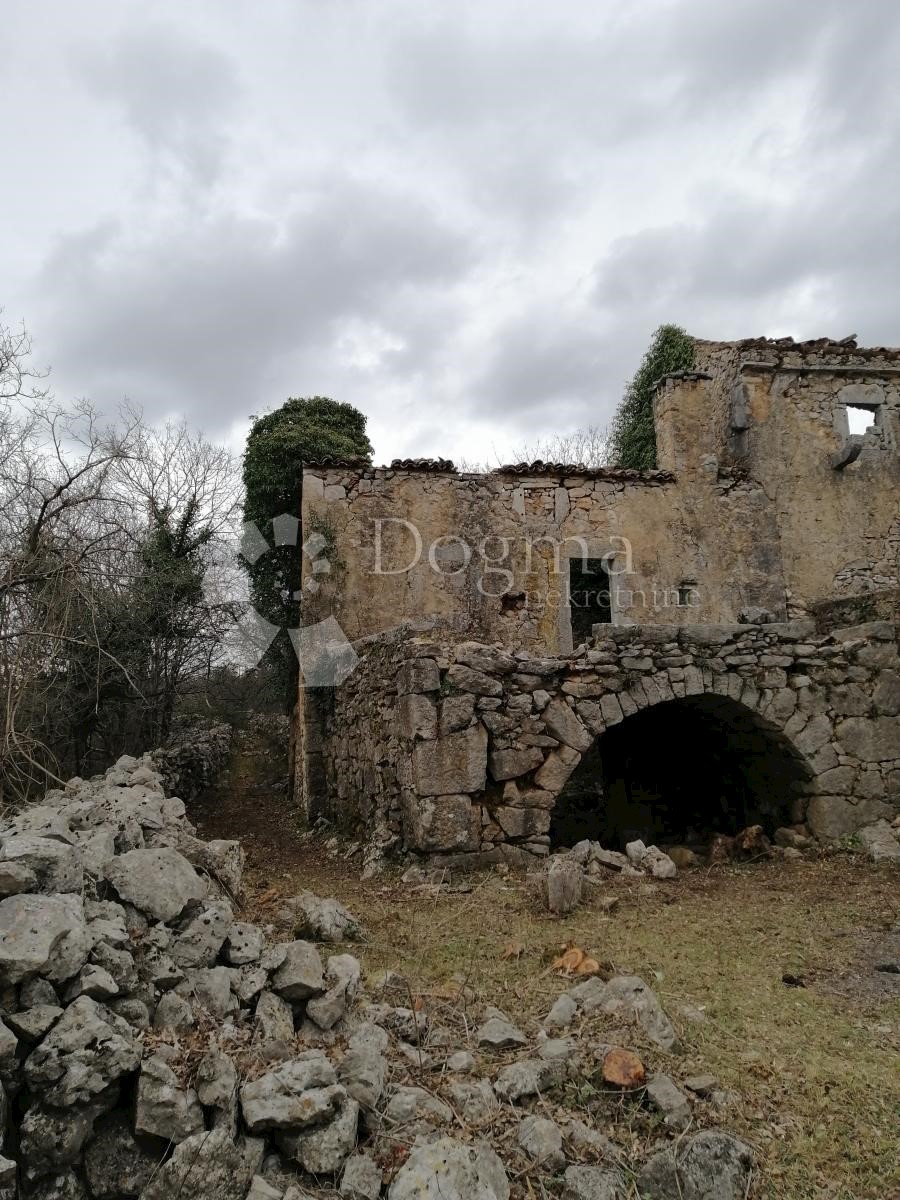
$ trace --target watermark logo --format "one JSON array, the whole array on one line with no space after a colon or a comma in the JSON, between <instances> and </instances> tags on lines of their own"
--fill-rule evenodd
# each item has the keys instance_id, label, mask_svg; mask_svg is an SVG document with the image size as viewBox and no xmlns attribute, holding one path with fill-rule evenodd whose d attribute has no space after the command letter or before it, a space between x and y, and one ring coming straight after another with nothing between
<instances>
[{"instance_id":1,"label":"watermark logo","mask_svg":"<svg viewBox=\"0 0 900 1200\"><path fill-rule=\"evenodd\" d=\"M285 628L269 622L257 609L250 607L238 621L236 639L241 657L251 666L257 665L282 629L287 633L298 659L300 670L300 686L304 688L331 688L339 686L356 668L359 658L336 618L331 616L317 622L293 628ZM301 550L309 565L304 572L307 577L300 592L293 593L292 599L302 602L304 594L314 595L321 589L320 581L331 573L331 565L327 556L327 538L314 532L302 543ZM239 556L252 565L274 549L255 523L246 523L243 528L238 549ZM298 547L301 522L292 514L281 514L272 520L274 547Z\"/></svg>"}]
</instances>

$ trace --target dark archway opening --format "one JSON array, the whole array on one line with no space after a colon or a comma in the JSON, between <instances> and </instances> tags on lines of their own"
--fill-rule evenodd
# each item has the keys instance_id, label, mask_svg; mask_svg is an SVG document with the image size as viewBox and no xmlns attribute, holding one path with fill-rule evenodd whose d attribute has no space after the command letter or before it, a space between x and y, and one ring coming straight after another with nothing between
<instances>
[{"instance_id":1,"label":"dark archway opening","mask_svg":"<svg viewBox=\"0 0 900 1200\"><path fill-rule=\"evenodd\" d=\"M636 713L605 732L587 752L559 796L550 831L553 844L570 845L585 838L601 842L607 848L619 849L637 837L648 843L705 846L716 833L733 835L749 825L760 824L770 836L778 826L791 823L795 799L810 773L787 739L744 705L724 697L703 695L663 703Z\"/></svg>"}]
</instances>

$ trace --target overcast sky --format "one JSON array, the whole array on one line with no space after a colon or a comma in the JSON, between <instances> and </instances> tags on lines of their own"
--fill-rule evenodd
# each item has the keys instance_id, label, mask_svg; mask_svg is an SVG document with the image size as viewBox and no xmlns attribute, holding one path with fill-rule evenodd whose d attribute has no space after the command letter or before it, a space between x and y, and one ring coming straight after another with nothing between
<instances>
[{"instance_id":1,"label":"overcast sky","mask_svg":"<svg viewBox=\"0 0 900 1200\"><path fill-rule=\"evenodd\" d=\"M210 435L242 441L249 417L291 395L329 394L366 411L378 461L408 454L502 458L528 438L607 421L655 326L671 320L704 337L849 335L874 344L900 344L900 5L887 0L615 3L568 0L177 0L2 0L3 187L0 191L0 299L6 322L26 321L60 398L87 396L106 411L127 395L154 417L183 412Z\"/></svg>"}]
</instances>

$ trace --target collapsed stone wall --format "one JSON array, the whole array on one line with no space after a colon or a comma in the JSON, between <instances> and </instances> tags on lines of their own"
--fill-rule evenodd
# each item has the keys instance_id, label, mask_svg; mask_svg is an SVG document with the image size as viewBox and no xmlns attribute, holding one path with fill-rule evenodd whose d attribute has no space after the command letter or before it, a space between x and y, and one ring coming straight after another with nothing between
<instances>
[{"instance_id":1,"label":"collapsed stone wall","mask_svg":"<svg viewBox=\"0 0 900 1200\"><path fill-rule=\"evenodd\" d=\"M150 755L153 766L159 772L165 792L191 801L212 785L227 763L231 748L234 731L230 725L220 723L212 725L199 725L185 729L165 746L153 750Z\"/></svg>"},{"instance_id":2,"label":"collapsed stone wall","mask_svg":"<svg viewBox=\"0 0 900 1200\"><path fill-rule=\"evenodd\" d=\"M402 846L415 852L522 859L549 853L551 816L569 777L602 733L639 712L681 698L706 695L728 697L791 747L806 776L792 799L792 817L823 839L838 839L897 812L900 802L900 674L895 626L885 621L818 633L812 620L757 625L596 627L594 641L569 657L541 657L472 642L455 645L406 629L358 645L362 666L335 691L328 715L315 733L326 765L324 779L332 812L356 822L383 849Z\"/></svg>"},{"instance_id":3,"label":"collapsed stone wall","mask_svg":"<svg viewBox=\"0 0 900 1200\"><path fill-rule=\"evenodd\" d=\"M238 843L198 840L180 799L167 794L151 756L122 758L103 776L73 780L34 806L0 820L0 1200L305 1200L314 1193L362 1199L520 1200L523 1176L557 1177L564 1194L624 1200L634 1178L640 1196L707 1195L742 1200L752 1179L755 1157L750 1145L717 1127L738 1099L711 1077L676 1068L677 1028L639 975L599 976L599 963L570 979L540 1024L486 1007L476 1016L474 992L466 985L413 996L417 984L391 971L365 995L361 962L334 945L362 938L360 924L339 902L302 892L288 900L265 928L236 917L244 855ZM611 1113L626 1112L619 1129L580 1108L565 1107L584 1081L602 1079ZM605 1042L611 1029L635 1048Z\"/></svg>"}]
</instances>

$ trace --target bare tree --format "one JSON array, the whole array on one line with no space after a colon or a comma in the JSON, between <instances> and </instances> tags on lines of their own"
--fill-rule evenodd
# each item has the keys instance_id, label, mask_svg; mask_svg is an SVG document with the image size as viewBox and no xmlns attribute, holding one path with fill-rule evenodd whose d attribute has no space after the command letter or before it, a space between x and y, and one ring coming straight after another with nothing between
<instances>
[{"instance_id":1,"label":"bare tree","mask_svg":"<svg viewBox=\"0 0 900 1200\"><path fill-rule=\"evenodd\" d=\"M599 469L609 464L609 438L607 429L592 425L566 434L557 434L522 444L514 454L514 462L533 462L538 460L573 465L578 464L591 469Z\"/></svg>"},{"instance_id":2,"label":"bare tree","mask_svg":"<svg viewBox=\"0 0 900 1200\"><path fill-rule=\"evenodd\" d=\"M22 797L60 774L129 749L142 749L166 736L179 695L190 683L206 678L221 659L226 627L235 619L234 605L215 581L228 557L221 550L235 529L239 511L239 477L233 455L178 422L154 429L134 407L123 407L114 426L104 426L88 403L60 406L38 382L46 376L29 366L30 339L0 324L0 800Z\"/></svg>"}]
</instances>

